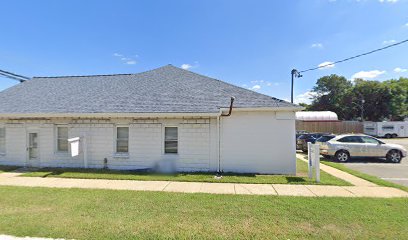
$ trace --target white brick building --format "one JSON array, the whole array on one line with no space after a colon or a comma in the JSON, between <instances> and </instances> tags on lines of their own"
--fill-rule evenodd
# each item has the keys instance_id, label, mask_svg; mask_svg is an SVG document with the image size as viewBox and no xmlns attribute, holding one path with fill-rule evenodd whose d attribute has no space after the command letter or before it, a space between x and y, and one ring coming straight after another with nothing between
<instances>
[{"instance_id":1,"label":"white brick building","mask_svg":"<svg viewBox=\"0 0 408 240\"><path fill-rule=\"evenodd\" d=\"M178 171L221 171L267 173L295 173L295 113L299 107L286 102L171 66L167 66L139 74L43 78L34 78L0 93L0 164L39 167L79 167L121 169L148 169L167 162L174 163ZM81 147L79 156L71 157L67 138L81 137ZM224 116L229 110L231 95L236 98L231 116Z\"/></svg>"}]
</instances>

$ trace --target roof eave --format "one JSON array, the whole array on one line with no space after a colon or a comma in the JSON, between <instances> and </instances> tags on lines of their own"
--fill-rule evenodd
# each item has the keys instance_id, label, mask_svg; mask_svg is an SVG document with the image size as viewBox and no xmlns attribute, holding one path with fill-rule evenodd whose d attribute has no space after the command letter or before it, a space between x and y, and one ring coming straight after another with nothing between
<instances>
[{"instance_id":1,"label":"roof eave","mask_svg":"<svg viewBox=\"0 0 408 240\"><path fill-rule=\"evenodd\" d=\"M181 113L176 112L172 113L0 113L0 118L6 119L13 118L144 118L153 117L151 118L158 117L216 117L220 114L218 112L198 113L189 113L191 112Z\"/></svg>"},{"instance_id":2,"label":"roof eave","mask_svg":"<svg viewBox=\"0 0 408 240\"><path fill-rule=\"evenodd\" d=\"M233 111L244 111L248 112L257 111L286 111L295 112L304 110L306 108L299 106L293 106L289 107L257 107L253 108L237 107L233 107ZM225 111L230 109L229 108L220 108L221 111Z\"/></svg>"}]
</instances>

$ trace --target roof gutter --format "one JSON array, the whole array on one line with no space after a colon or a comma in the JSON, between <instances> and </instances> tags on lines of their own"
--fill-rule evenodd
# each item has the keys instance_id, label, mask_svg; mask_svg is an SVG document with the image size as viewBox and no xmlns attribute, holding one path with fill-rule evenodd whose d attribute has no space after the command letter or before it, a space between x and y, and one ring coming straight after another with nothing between
<instances>
[{"instance_id":1,"label":"roof gutter","mask_svg":"<svg viewBox=\"0 0 408 240\"><path fill-rule=\"evenodd\" d=\"M270 111L280 111L295 112L300 111L305 109L305 108L300 106L296 107L295 106L293 107L253 107L249 108L243 107L234 107L234 111L241 112L252 112L256 111L260 112L265 111L263 112ZM228 108L221 108L223 111L230 109Z\"/></svg>"},{"instance_id":2,"label":"roof gutter","mask_svg":"<svg viewBox=\"0 0 408 240\"><path fill-rule=\"evenodd\" d=\"M216 112L212 113L211 112L207 113L183 113L178 113L0 113L0 118L128 118L151 117L159 117L168 118L173 117L177 118L188 117L217 117L221 114Z\"/></svg>"}]
</instances>

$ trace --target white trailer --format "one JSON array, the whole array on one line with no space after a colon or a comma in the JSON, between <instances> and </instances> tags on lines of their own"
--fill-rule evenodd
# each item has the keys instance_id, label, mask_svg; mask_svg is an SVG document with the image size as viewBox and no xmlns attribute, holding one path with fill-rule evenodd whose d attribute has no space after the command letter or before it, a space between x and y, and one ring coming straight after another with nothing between
<instances>
[{"instance_id":1,"label":"white trailer","mask_svg":"<svg viewBox=\"0 0 408 240\"><path fill-rule=\"evenodd\" d=\"M391 138L402 137L408 137L408 121L393 121L391 122L364 122L364 133L368 135L379 137Z\"/></svg>"}]
</instances>

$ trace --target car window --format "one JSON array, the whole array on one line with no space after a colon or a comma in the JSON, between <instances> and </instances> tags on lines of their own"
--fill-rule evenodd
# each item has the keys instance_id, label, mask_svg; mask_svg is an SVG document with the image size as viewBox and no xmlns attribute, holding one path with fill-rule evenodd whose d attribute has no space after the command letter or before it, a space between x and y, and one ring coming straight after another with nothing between
<instances>
[{"instance_id":1,"label":"car window","mask_svg":"<svg viewBox=\"0 0 408 240\"><path fill-rule=\"evenodd\" d=\"M315 141L319 142L326 142L334 138L336 136L322 136Z\"/></svg>"},{"instance_id":2,"label":"car window","mask_svg":"<svg viewBox=\"0 0 408 240\"><path fill-rule=\"evenodd\" d=\"M361 137L361 138L365 144L366 143L377 144L379 143L379 141L373 138L369 137Z\"/></svg>"},{"instance_id":3,"label":"car window","mask_svg":"<svg viewBox=\"0 0 408 240\"><path fill-rule=\"evenodd\" d=\"M305 135L301 135L297 138L300 139L305 139L307 137Z\"/></svg>"},{"instance_id":4,"label":"car window","mask_svg":"<svg viewBox=\"0 0 408 240\"><path fill-rule=\"evenodd\" d=\"M352 143L360 143L362 142L361 137L355 136L346 136L348 137L344 137L336 141L339 141L337 142Z\"/></svg>"}]
</instances>

